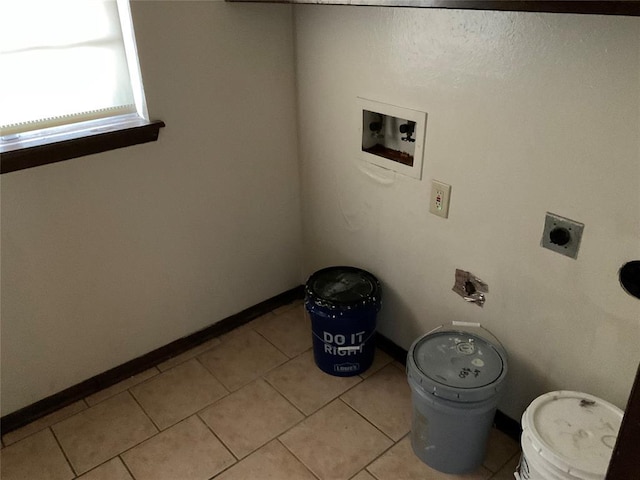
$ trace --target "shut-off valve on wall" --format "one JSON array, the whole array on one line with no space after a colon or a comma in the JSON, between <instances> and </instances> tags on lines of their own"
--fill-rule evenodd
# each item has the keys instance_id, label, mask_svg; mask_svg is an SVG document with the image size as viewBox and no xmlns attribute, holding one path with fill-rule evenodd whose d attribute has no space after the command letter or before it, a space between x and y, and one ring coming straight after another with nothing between
<instances>
[{"instance_id":1,"label":"shut-off valve on wall","mask_svg":"<svg viewBox=\"0 0 640 480\"><path fill-rule=\"evenodd\" d=\"M406 136L401 138L402 141L413 142L416 140L412 137L414 133L415 129L415 122L410 121L405 124L400 125L399 129L401 133L406 134Z\"/></svg>"}]
</instances>

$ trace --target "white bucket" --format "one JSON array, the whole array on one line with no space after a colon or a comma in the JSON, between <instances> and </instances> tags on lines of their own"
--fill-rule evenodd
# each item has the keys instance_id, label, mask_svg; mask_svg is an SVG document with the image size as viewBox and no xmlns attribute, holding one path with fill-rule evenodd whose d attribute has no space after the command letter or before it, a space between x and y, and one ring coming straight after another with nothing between
<instances>
[{"instance_id":1,"label":"white bucket","mask_svg":"<svg viewBox=\"0 0 640 480\"><path fill-rule=\"evenodd\" d=\"M623 416L623 412L612 404L588 394L570 391L558 391L544 394L533 401L522 416L523 431L521 440L522 457L514 477L521 480L604 480Z\"/></svg>"}]
</instances>

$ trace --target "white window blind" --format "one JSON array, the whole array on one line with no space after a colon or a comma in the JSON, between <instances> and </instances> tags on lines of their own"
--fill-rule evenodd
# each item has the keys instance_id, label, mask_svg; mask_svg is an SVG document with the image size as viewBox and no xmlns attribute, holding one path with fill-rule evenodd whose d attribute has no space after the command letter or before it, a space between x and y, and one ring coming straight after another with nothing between
<instances>
[{"instance_id":1,"label":"white window blind","mask_svg":"<svg viewBox=\"0 0 640 480\"><path fill-rule=\"evenodd\" d=\"M139 117L148 120L128 0L0 0L0 134L5 138L52 127L77 125L90 120Z\"/></svg>"}]
</instances>

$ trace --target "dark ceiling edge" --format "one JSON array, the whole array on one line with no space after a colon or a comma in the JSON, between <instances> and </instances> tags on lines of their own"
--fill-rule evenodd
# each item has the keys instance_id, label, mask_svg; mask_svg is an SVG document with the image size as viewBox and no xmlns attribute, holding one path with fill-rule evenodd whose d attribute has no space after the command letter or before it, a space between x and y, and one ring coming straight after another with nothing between
<instances>
[{"instance_id":1,"label":"dark ceiling edge","mask_svg":"<svg viewBox=\"0 0 640 480\"><path fill-rule=\"evenodd\" d=\"M290 4L325 5L370 6L385 7L433 8L448 9L477 10L511 11L524 12L556 13L602 15L640 16L640 1L636 0L524 0L396 0L374 0L354 2L354 0L225 0L231 3L271 3Z\"/></svg>"}]
</instances>

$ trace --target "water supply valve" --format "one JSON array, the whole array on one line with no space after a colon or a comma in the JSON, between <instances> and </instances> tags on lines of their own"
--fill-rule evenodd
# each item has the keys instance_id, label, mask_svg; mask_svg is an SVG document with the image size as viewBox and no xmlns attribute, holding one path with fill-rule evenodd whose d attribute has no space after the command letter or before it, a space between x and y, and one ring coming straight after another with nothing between
<instances>
[{"instance_id":1,"label":"water supply valve","mask_svg":"<svg viewBox=\"0 0 640 480\"><path fill-rule=\"evenodd\" d=\"M382 116L377 116L380 117L376 120L369 123L369 129L371 132L371 136L375 138L383 138L384 134L382 132L384 125Z\"/></svg>"},{"instance_id":2,"label":"water supply valve","mask_svg":"<svg viewBox=\"0 0 640 480\"><path fill-rule=\"evenodd\" d=\"M414 133L415 129L415 122L410 121L405 124L400 125L399 129L401 133L406 134L406 137L401 137L401 140L409 142L415 142L415 139L413 138L412 137Z\"/></svg>"}]
</instances>

